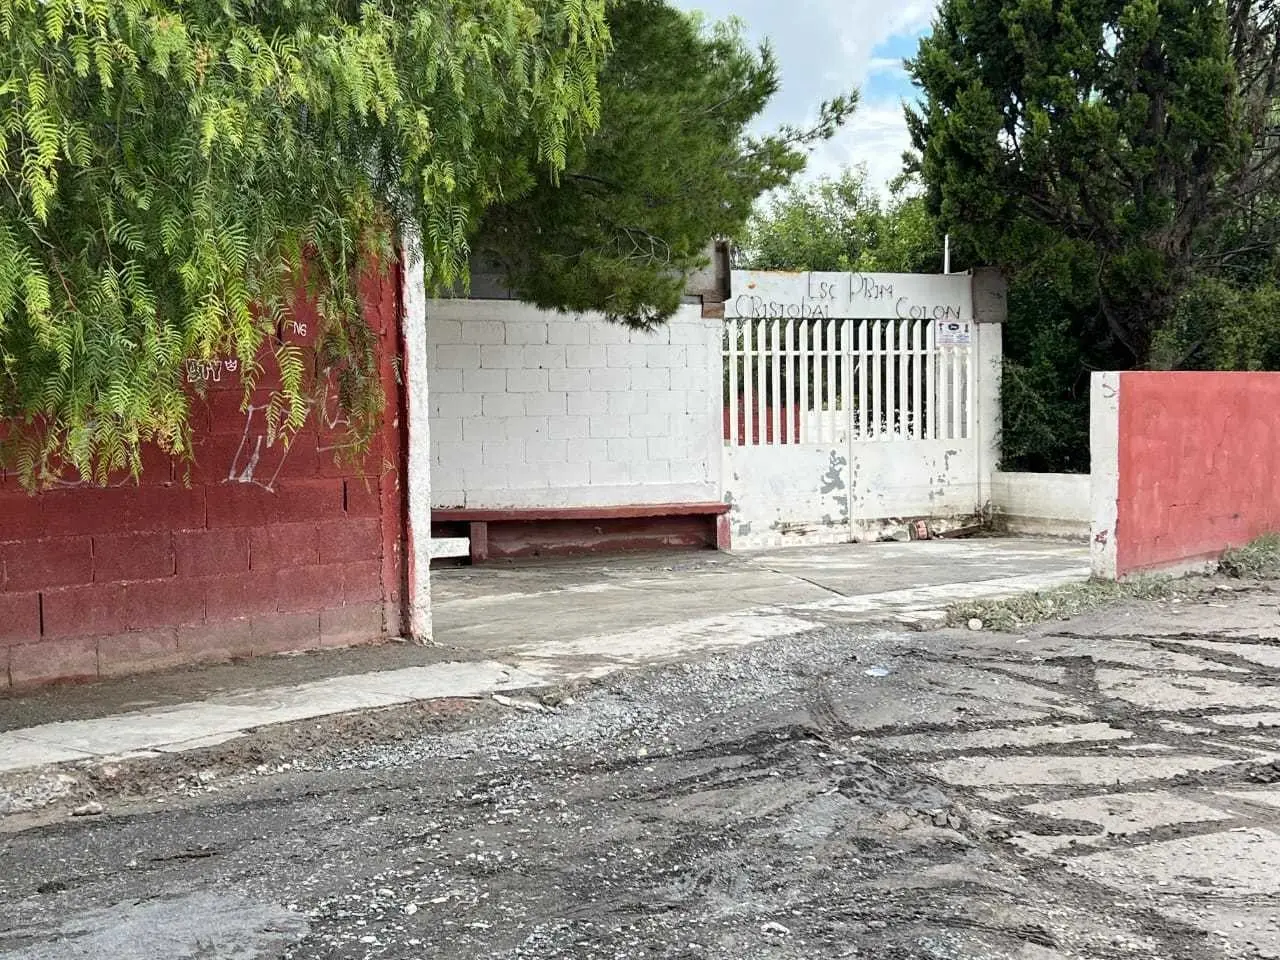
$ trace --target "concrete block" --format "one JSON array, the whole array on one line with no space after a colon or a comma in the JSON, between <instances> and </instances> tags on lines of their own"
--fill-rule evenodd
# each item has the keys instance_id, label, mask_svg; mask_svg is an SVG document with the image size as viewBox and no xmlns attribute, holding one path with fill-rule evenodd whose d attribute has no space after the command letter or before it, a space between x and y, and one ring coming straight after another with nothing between
<instances>
[{"instance_id":1,"label":"concrete block","mask_svg":"<svg viewBox=\"0 0 1280 960\"><path fill-rule=\"evenodd\" d=\"M470 319L464 323L463 342L484 346L502 344L506 343L506 326L502 321Z\"/></svg>"},{"instance_id":2,"label":"concrete block","mask_svg":"<svg viewBox=\"0 0 1280 960\"><path fill-rule=\"evenodd\" d=\"M507 371L507 391L515 393L527 393L546 392L548 388L548 376L546 370L536 369L512 369Z\"/></svg>"},{"instance_id":3,"label":"concrete block","mask_svg":"<svg viewBox=\"0 0 1280 960\"><path fill-rule=\"evenodd\" d=\"M363 603L320 611L320 643L322 647L340 647L376 641L383 636L383 605L376 603Z\"/></svg>"},{"instance_id":4,"label":"concrete block","mask_svg":"<svg viewBox=\"0 0 1280 960\"><path fill-rule=\"evenodd\" d=\"M588 393L570 393L567 397L567 413L571 416L591 416L607 414L609 410L609 394L601 392L592 392Z\"/></svg>"},{"instance_id":5,"label":"concrete block","mask_svg":"<svg viewBox=\"0 0 1280 960\"><path fill-rule=\"evenodd\" d=\"M554 416L548 418L548 430L547 435L549 439L577 439L589 437L590 433L590 416Z\"/></svg>"},{"instance_id":6,"label":"concrete block","mask_svg":"<svg viewBox=\"0 0 1280 960\"><path fill-rule=\"evenodd\" d=\"M463 370L455 368L434 368L429 371L429 392L438 392L452 393L463 392L464 387L463 380Z\"/></svg>"},{"instance_id":7,"label":"concrete block","mask_svg":"<svg viewBox=\"0 0 1280 960\"><path fill-rule=\"evenodd\" d=\"M643 438L669 436L672 432L672 418L662 414L637 414L629 417L629 436Z\"/></svg>"},{"instance_id":8,"label":"concrete block","mask_svg":"<svg viewBox=\"0 0 1280 960\"><path fill-rule=\"evenodd\" d=\"M10 591L34 591L44 587L88 584L94 580L94 542L96 538L84 536L21 541L0 547L0 558L7 570L7 576L0 584L0 588ZM97 577L101 580L117 578Z\"/></svg>"},{"instance_id":9,"label":"concrete block","mask_svg":"<svg viewBox=\"0 0 1280 960\"><path fill-rule=\"evenodd\" d=\"M432 507L442 509L465 507L466 499L466 489L465 484L461 484L456 487L445 487L437 483L433 476L432 497Z\"/></svg>"},{"instance_id":10,"label":"concrete block","mask_svg":"<svg viewBox=\"0 0 1280 960\"><path fill-rule=\"evenodd\" d=\"M317 648L320 643L320 616L318 611L305 611L262 615L251 619L251 631L253 654L257 656Z\"/></svg>"},{"instance_id":11,"label":"concrete block","mask_svg":"<svg viewBox=\"0 0 1280 960\"><path fill-rule=\"evenodd\" d=\"M628 344L630 337L630 331L624 326L615 323L611 323L600 318L593 319L590 325L590 343L600 345L613 345Z\"/></svg>"},{"instance_id":12,"label":"concrete block","mask_svg":"<svg viewBox=\"0 0 1280 960\"><path fill-rule=\"evenodd\" d=\"M523 367L535 369L540 368L549 370L566 368L566 358L564 346L530 345L522 348L523 356Z\"/></svg>"},{"instance_id":13,"label":"concrete block","mask_svg":"<svg viewBox=\"0 0 1280 960\"><path fill-rule=\"evenodd\" d=\"M631 390L636 391L665 391L670 389L670 370L666 368L651 368L646 367L631 370Z\"/></svg>"},{"instance_id":14,"label":"concrete block","mask_svg":"<svg viewBox=\"0 0 1280 960\"><path fill-rule=\"evenodd\" d=\"M525 405L524 413L528 416L564 416L567 412L567 395L563 392L548 392L544 393L532 393L524 395Z\"/></svg>"},{"instance_id":15,"label":"concrete block","mask_svg":"<svg viewBox=\"0 0 1280 960\"><path fill-rule=\"evenodd\" d=\"M431 440L451 440L455 442L462 439L462 420L437 420L431 421Z\"/></svg>"},{"instance_id":16,"label":"concrete block","mask_svg":"<svg viewBox=\"0 0 1280 960\"><path fill-rule=\"evenodd\" d=\"M644 367L646 363L646 348L641 344L622 343L607 346L608 367L631 368Z\"/></svg>"},{"instance_id":17,"label":"concrete block","mask_svg":"<svg viewBox=\"0 0 1280 960\"><path fill-rule=\"evenodd\" d=\"M684 444L669 436L646 438L647 450L647 458L653 460L661 460L666 461L682 457Z\"/></svg>"},{"instance_id":18,"label":"concrete block","mask_svg":"<svg viewBox=\"0 0 1280 960\"><path fill-rule=\"evenodd\" d=\"M669 390L665 391L648 392L646 396L647 405L645 410L635 412L643 412L653 414L685 414L687 410L687 392L683 390Z\"/></svg>"},{"instance_id":19,"label":"concrete block","mask_svg":"<svg viewBox=\"0 0 1280 960\"><path fill-rule=\"evenodd\" d=\"M611 368L603 367L591 371L591 390L598 392L613 392L630 390L632 385L631 380L632 369L628 368Z\"/></svg>"},{"instance_id":20,"label":"concrete block","mask_svg":"<svg viewBox=\"0 0 1280 960\"><path fill-rule=\"evenodd\" d=\"M590 330L592 321L579 316L571 320L551 321L548 325L548 344L570 345L582 345L591 343Z\"/></svg>"},{"instance_id":21,"label":"concrete block","mask_svg":"<svg viewBox=\"0 0 1280 960\"><path fill-rule=\"evenodd\" d=\"M500 491L514 484L513 476L518 479L523 469L523 464L514 468L495 464L486 464L480 467L469 467L464 469L467 493L466 498L467 505L473 505L478 491Z\"/></svg>"},{"instance_id":22,"label":"concrete block","mask_svg":"<svg viewBox=\"0 0 1280 960\"><path fill-rule=\"evenodd\" d=\"M246 658L252 655L253 649L251 622L249 618L239 618L220 622L182 626L177 628L177 644L180 655L185 662L214 661L223 661L235 658Z\"/></svg>"},{"instance_id":23,"label":"concrete block","mask_svg":"<svg viewBox=\"0 0 1280 960\"><path fill-rule=\"evenodd\" d=\"M250 529L250 570L260 575L265 572L285 567L305 566L319 563L319 549L316 524L307 522L272 524ZM222 614L214 611L214 620Z\"/></svg>"},{"instance_id":24,"label":"concrete block","mask_svg":"<svg viewBox=\"0 0 1280 960\"><path fill-rule=\"evenodd\" d=\"M446 344L435 347L432 353L432 368L447 368L470 369L481 366L481 347L473 344Z\"/></svg>"},{"instance_id":25,"label":"concrete block","mask_svg":"<svg viewBox=\"0 0 1280 960\"><path fill-rule=\"evenodd\" d=\"M98 676L97 641L93 638L73 638L62 640L46 640L33 644L17 646L10 649L9 673L12 686L17 687L60 680L74 680L93 679Z\"/></svg>"},{"instance_id":26,"label":"concrete block","mask_svg":"<svg viewBox=\"0 0 1280 960\"><path fill-rule=\"evenodd\" d=\"M13 644L38 641L40 634L40 596L37 591L26 593L0 593L0 648Z\"/></svg>"},{"instance_id":27,"label":"concrete block","mask_svg":"<svg viewBox=\"0 0 1280 960\"><path fill-rule=\"evenodd\" d=\"M359 603L381 601L384 595L382 580L382 563L380 559L343 564L341 568L341 576L343 591L343 602L348 605ZM325 602L324 607L337 606Z\"/></svg>"},{"instance_id":28,"label":"concrete block","mask_svg":"<svg viewBox=\"0 0 1280 960\"><path fill-rule=\"evenodd\" d=\"M482 396L477 393L435 393L430 395L429 402L434 418L447 419L466 419L482 416Z\"/></svg>"},{"instance_id":29,"label":"concrete block","mask_svg":"<svg viewBox=\"0 0 1280 960\"><path fill-rule=\"evenodd\" d=\"M611 484L625 484L631 482L630 464L626 462L603 461L590 463L591 485Z\"/></svg>"},{"instance_id":30,"label":"concrete block","mask_svg":"<svg viewBox=\"0 0 1280 960\"><path fill-rule=\"evenodd\" d=\"M583 392L591 390L591 371L584 369L550 369L548 373L548 379L549 389L553 391L576 392Z\"/></svg>"},{"instance_id":31,"label":"concrete block","mask_svg":"<svg viewBox=\"0 0 1280 960\"><path fill-rule=\"evenodd\" d=\"M523 462L519 465L507 468L509 472L508 488L515 490L544 490L551 485L548 476L550 464L539 462ZM498 500L502 503L510 502L504 499Z\"/></svg>"},{"instance_id":32,"label":"concrete block","mask_svg":"<svg viewBox=\"0 0 1280 960\"><path fill-rule=\"evenodd\" d=\"M381 557L383 548L381 523L379 517L353 518L318 524L317 531L320 563L344 563L373 560Z\"/></svg>"},{"instance_id":33,"label":"concrete block","mask_svg":"<svg viewBox=\"0 0 1280 960\"><path fill-rule=\"evenodd\" d=\"M570 368L589 369L601 368L607 366L608 360L607 348L599 345L570 345L565 348L566 366Z\"/></svg>"},{"instance_id":34,"label":"concrete block","mask_svg":"<svg viewBox=\"0 0 1280 960\"><path fill-rule=\"evenodd\" d=\"M531 463L562 462L567 461L567 441L562 439L556 440L534 440L526 441L524 445L524 462Z\"/></svg>"},{"instance_id":35,"label":"concrete block","mask_svg":"<svg viewBox=\"0 0 1280 960\"><path fill-rule=\"evenodd\" d=\"M628 418L624 416L606 416L594 416L590 418L590 433L592 438L603 439L626 438L632 435Z\"/></svg>"},{"instance_id":36,"label":"concrete block","mask_svg":"<svg viewBox=\"0 0 1280 960\"><path fill-rule=\"evenodd\" d=\"M176 627L169 627L148 631L144 631L101 637L98 641L98 672L101 677L121 676L174 667L185 660L178 648Z\"/></svg>"},{"instance_id":37,"label":"concrete block","mask_svg":"<svg viewBox=\"0 0 1280 960\"><path fill-rule=\"evenodd\" d=\"M525 459L525 440L507 440L503 441L485 442L482 447L485 465L510 466L523 463Z\"/></svg>"},{"instance_id":38,"label":"concrete block","mask_svg":"<svg viewBox=\"0 0 1280 960\"><path fill-rule=\"evenodd\" d=\"M525 412L526 395L502 392L483 395L482 412L484 417L504 418L524 416ZM434 422L432 426L434 431Z\"/></svg>"},{"instance_id":39,"label":"concrete block","mask_svg":"<svg viewBox=\"0 0 1280 960\"><path fill-rule=\"evenodd\" d=\"M507 439L508 433L507 426L508 418L478 416L462 421L464 442L469 443L501 441Z\"/></svg>"},{"instance_id":40,"label":"concrete block","mask_svg":"<svg viewBox=\"0 0 1280 960\"><path fill-rule=\"evenodd\" d=\"M549 485L555 487L579 487L588 486L591 481L590 463L584 462L574 462L546 463Z\"/></svg>"},{"instance_id":41,"label":"concrete block","mask_svg":"<svg viewBox=\"0 0 1280 960\"><path fill-rule=\"evenodd\" d=\"M722 358L720 351L717 349L713 351L705 345L699 344L685 345L685 368L703 370L705 375L709 374L714 377L719 376Z\"/></svg>"},{"instance_id":42,"label":"concrete block","mask_svg":"<svg viewBox=\"0 0 1280 960\"><path fill-rule=\"evenodd\" d=\"M607 394L608 400L608 414L616 416L629 416L635 414L643 414L648 412L648 397L644 392L634 391L612 392Z\"/></svg>"},{"instance_id":43,"label":"concrete block","mask_svg":"<svg viewBox=\"0 0 1280 960\"><path fill-rule=\"evenodd\" d=\"M581 439L579 440L570 440L567 445L567 457L570 462L579 463L587 463L608 460L608 441L604 439Z\"/></svg>"},{"instance_id":44,"label":"concrete block","mask_svg":"<svg viewBox=\"0 0 1280 960\"><path fill-rule=\"evenodd\" d=\"M671 477L671 467L667 461L655 461L644 459L640 459L631 463L632 482L649 484L668 483Z\"/></svg>"},{"instance_id":45,"label":"concrete block","mask_svg":"<svg viewBox=\"0 0 1280 960\"><path fill-rule=\"evenodd\" d=\"M696 460L672 460L670 464L670 483L702 483L708 481L708 472L707 465L704 461Z\"/></svg>"},{"instance_id":46,"label":"concrete block","mask_svg":"<svg viewBox=\"0 0 1280 960\"><path fill-rule=\"evenodd\" d=\"M507 434L510 438L526 440L547 438L548 419L544 417L520 417L508 419L507 424Z\"/></svg>"},{"instance_id":47,"label":"concrete block","mask_svg":"<svg viewBox=\"0 0 1280 960\"><path fill-rule=\"evenodd\" d=\"M480 365L486 368L516 369L525 367L524 354L524 348L519 346L499 345L489 345L480 348Z\"/></svg>"},{"instance_id":48,"label":"concrete block","mask_svg":"<svg viewBox=\"0 0 1280 960\"><path fill-rule=\"evenodd\" d=\"M464 474L464 468L460 465L454 463L432 464L431 475L433 490L432 497L436 498L436 489L461 489L465 487Z\"/></svg>"},{"instance_id":49,"label":"concrete block","mask_svg":"<svg viewBox=\"0 0 1280 960\"><path fill-rule=\"evenodd\" d=\"M506 323L506 343L512 345L546 344L548 337L548 323L544 321L525 321L510 321Z\"/></svg>"},{"instance_id":50,"label":"concrete block","mask_svg":"<svg viewBox=\"0 0 1280 960\"><path fill-rule=\"evenodd\" d=\"M477 468L483 465L482 449L477 442L459 442L443 441L437 442L433 436L432 441L432 458L434 463L452 463L464 469Z\"/></svg>"},{"instance_id":51,"label":"concrete block","mask_svg":"<svg viewBox=\"0 0 1280 960\"><path fill-rule=\"evenodd\" d=\"M243 573L249 571L249 554L250 532L247 528L226 528L215 530L182 531L172 534L173 554L176 558L176 571L179 576L188 577L217 576L223 574ZM169 569L156 577L171 574L174 569L170 560ZM117 579L142 579L131 577L121 577Z\"/></svg>"},{"instance_id":52,"label":"concrete block","mask_svg":"<svg viewBox=\"0 0 1280 960\"><path fill-rule=\"evenodd\" d=\"M706 369L687 367L685 368L674 368L669 371L669 388L673 390L705 390L709 384L715 384L716 377L710 374Z\"/></svg>"},{"instance_id":53,"label":"concrete block","mask_svg":"<svg viewBox=\"0 0 1280 960\"><path fill-rule=\"evenodd\" d=\"M627 462L636 463L643 462L648 459L647 442L644 438L618 438L608 440L608 460L616 462Z\"/></svg>"},{"instance_id":54,"label":"concrete block","mask_svg":"<svg viewBox=\"0 0 1280 960\"><path fill-rule=\"evenodd\" d=\"M652 368L669 368L686 366L686 347L663 345L648 345L646 349L646 366Z\"/></svg>"},{"instance_id":55,"label":"concrete block","mask_svg":"<svg viewBox=\"0 0 1280 960\"><path fill-rule=\"evenodd\" d=\"M720 332L720 325L714 322L698 321L685 322L673 320L668 326L670 333L670 342L674 345L699 345L704 347L709 342L709 338L716 337Z\"/></svg>"},{"instance_id":56,"label":"concrete block","mask_svg":"<svg viewBox=\"0 0 1280 960\"><path fill-rule=\"evenodd\" d=\"M478 368L465 370L463 374L463 383L465 392L479 394L504 392L507 388L507 371L503 369L487 369Z\"/></svg>"},{"instance_id":57,"label":"concrete block","mask_svg":"<svg viewBox=\"0 0 1280 960\"><path fill-rule=\"evenodd\" d=\"M463 338L463 324L457 320L429 320L427 326L428 344L432 346L451 344L461 344L467 342Z\"/></svg>"}]
</instances>

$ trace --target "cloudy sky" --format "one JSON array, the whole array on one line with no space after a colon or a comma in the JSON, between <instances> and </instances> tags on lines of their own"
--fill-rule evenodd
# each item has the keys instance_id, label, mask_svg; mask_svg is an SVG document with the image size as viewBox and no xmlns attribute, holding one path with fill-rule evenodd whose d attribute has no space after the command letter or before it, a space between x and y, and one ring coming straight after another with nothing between
<instances>
[{"instance_id":1,"label":"cloudy sky","mask_svg":"<svg viewBox=\"0 0 1280 960\"><path fill-rule=\"evenodd\" d=\"M701 10L712 20L735 16L744 21L749 37L755 41L767 38L772 44L780 66L782 88L762 120L766 127L784 123L800 124L812 117L819 102L856 86L863 97L854 118L836 138L815 154L809 165L810 174L833 173L846 164L865 164L871 181L879 187L901 171L901 154L909 146L901 102L915 93L902 69L902 59L914 54L918 38L928 30L935 7L934 0L908 0L900 5L872 0L675 0L682 7Z\"/></svg>"}]
</instances>

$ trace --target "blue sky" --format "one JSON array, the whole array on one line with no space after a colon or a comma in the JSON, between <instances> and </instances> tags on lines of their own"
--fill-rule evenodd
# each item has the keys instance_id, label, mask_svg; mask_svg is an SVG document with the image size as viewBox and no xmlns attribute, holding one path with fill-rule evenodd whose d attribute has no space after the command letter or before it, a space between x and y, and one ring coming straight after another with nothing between
<instances>
[{"instance_id":1,"label":"blue sky","mask_svg":"<svg viewBox=\"0 0 1280 960\"><path fill-rule=\"evenodd\" d=\"M752 41L769 38L779 61L782 88L761 123L765 128L784 123L802 124L813 117L820 101L856 86L863 96L855 117L833 141L817 151L810 163L810 175L830 174L851 163L864 165L873 184L880 188L901 170L901 154L909 145L901 104L915 93L900 65L903 58L914 54L919 37L927 32L935 9L934 0L906 0L898 5L868 0L674 0L679 5L717 20L735 16L743 21Z\"/></svg>"}]
</instances>

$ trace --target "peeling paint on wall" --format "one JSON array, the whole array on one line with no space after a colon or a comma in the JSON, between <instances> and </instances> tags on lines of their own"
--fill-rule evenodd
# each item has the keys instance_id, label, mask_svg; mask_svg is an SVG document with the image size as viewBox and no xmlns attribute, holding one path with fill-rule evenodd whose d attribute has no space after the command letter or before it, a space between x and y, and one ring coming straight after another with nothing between
<instances>
[{"instance_id":1,"label":"peeling paint on wall","mask_svg":"<svg viewBox=\"0 0 1280 960\"><path fill-rule=\"evenodd\" d=\"M846 485L843 474L843 470L848 464L847 459L838 455L837 451L832 451L827 471L821 481L820 493L824 495L830 494L836 491L842 491L846 489Z\"/></svg>"}]
</instances>

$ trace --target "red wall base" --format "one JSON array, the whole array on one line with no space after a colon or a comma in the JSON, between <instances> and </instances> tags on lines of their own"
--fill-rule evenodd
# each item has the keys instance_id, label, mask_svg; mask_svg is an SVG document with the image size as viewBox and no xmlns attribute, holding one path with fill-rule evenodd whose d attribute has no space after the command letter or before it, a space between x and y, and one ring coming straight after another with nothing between
<instances>
[{"instance_id":1,"label":"red wall base","mask_svg":"<svg viewBox=\"0 0 1280 960\"><path fill-rule=\"evenodd\" d=\"M205 392L191 404L196 443L194 465L176 464L154 451L147 454L140 485L125 477L105 489L81 484L30 496L12 475L0 474L0 688L124 675L185 664L375 641L400 632L402 511L400 397L395 370L399 344L398 278L393 274L365 282L366 316L378 334L388 407L384 427L362 464L334 459L346 436L335 409L316 406L288 448L267 442L263 411L273 385L261 383L247 412L240 410L244 388L231 365L209 363L193 368ZM304 304L286 336L306 344L310 318Z\"/></svg>"},{"instance_id":2,"label":"red wall base","mask_svg":"<svg viewBox=\"0 0 1280 960\"><path fill-rule=\"evenodd\" d=\"M603 554L672 549L730 549L730 527L725 504L672 504L585 508L434 511L433 537L469 537L471 562L482 563L491 560Z\"/></svg>"}]
</instances>

